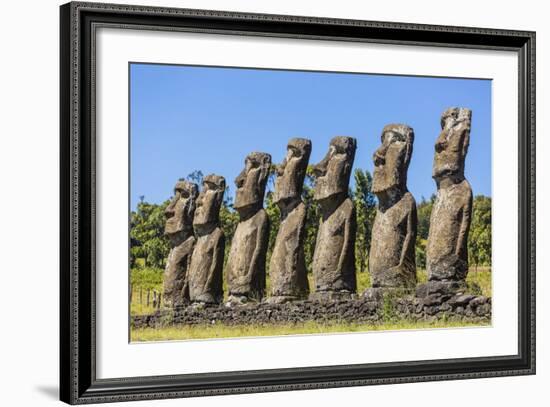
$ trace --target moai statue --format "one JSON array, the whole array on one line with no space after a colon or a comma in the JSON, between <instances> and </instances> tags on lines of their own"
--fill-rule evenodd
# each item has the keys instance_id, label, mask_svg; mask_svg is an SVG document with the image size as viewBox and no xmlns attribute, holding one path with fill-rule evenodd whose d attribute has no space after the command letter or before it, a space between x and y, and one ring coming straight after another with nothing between
<instances>
[{"instance_id":1,"label":"moai statue","mask_svg":"<svg viewBox=\"0 0 550 407\"><path fill-rule=\"evenodd\" d=\"M416 287L416 274L415 249L417 226L417 218L416 203L414 198L407 188L407 173L413 150L414 133L411 127L401 124L391 124L384 127L381 138L382 145L377 149L373 156L374 165L373 190L378 199L378 205L372 230L371 247L369 255L369 269L372 281L372 286L376 288L403 288L410 289Z\"/></svg>"},{"instance_id":2,"label":"moai statue","mask_svg":"<svg viewBox=\"0 0 550 407\"><path fill-rule=\"evenodd\" d=\"M195 243L195 239L193 235L193 219L198 192L198 188L196 184L186 181L181 180L176 183L174 191L174 196L165 211L166 222L165 227L165 235L169 237L171 247L166 264L164 276L164 301L167 307L176 307L185 304L189 299L189 293L187 283L187 276L190 260Z\"/></svg>"},{"instance_id":3,"label":"moai statue","mask_svg":"<svg viewBox=\"0 0 550 407\"><path fill-rule=\"evenodd\" d=\"M233 237L226 267L227 282L229 294L229 300L227 305L241 304L250 301L260 301L264 295L266 278L265 268L267 248L269 235L269 222L267 214L263 207L263 203L266 185L271 166L271 157L268 153L253 152L246 157L244 169L235 180L237 189L234 207L239 214L240 219Z\"/></svg>"},{"instance_id":4,"label":"moai statue","mask_svg":"<svg viewBox=\"0 0 550 407\"><path fill-rule=\"evenodd\" d=\"M214 175L208 175L203 178L202 189L197 200L193 224L194 229L197 239L192 256L188 275L190 300L194 303L202 303L213 304L220 303L223 299L223 267L225 243L225 236L219 225L219 213L225 190L225 180L222 176Z\"/></svg>"},{"instance_id":5,"label":"moai statue","mask_svg":"<svg viewBox=\"0 0 550 407\"><path fill-rule=\"evenodd\" d=\"M269 270L271 285L271 297L268 298L268 302L278 303L305 298L309 291L304 251L305 230L306 222L306 207L301 198L303 184L311 151L311 140L299 138L294 138L289 141L287 148L287 155L281 164L277 166L277 177L275 181L274 203L278 205L281 215L281 221L275 242L270 262Z\"/></svg>"},{"instance_id":6,"label":"moai statue","mask_svg":"<svg viewBox=\"0 0 550 407\"><path fill-rule=\"evenodd\" d=\"M427 263L428 281L433 282L441 282L447 284L451 290L453 286L464 286L468 268L468 258L467 243L472 211L472 191L470 185L464 176L465 158L468 150L471 124L471 110L464 108L450 108L444 112L441 118L441 126L442 130L435 144L435 152L433 168L433 177L437 185L437 195L432 209L427 249Z\"/></svg>"},{"instance_id":7,"label":"moai statue","mask_svg":"<svg viewBox=\"0 0 550 407\"><path fill-rule=\"evenodd\" d=\"M356 215L354 205L348 194L348 186L356 149L356 139L349 137L338 136L331 140L328 153L322 161L313 167L316 178L314 193L314 199L321 205L321 217L312 266L313 275L315 284L315 292L310 295L313 300L328 300L342 298L351 298L356 289L355 256Z\"/></svg>"}]
</instances>

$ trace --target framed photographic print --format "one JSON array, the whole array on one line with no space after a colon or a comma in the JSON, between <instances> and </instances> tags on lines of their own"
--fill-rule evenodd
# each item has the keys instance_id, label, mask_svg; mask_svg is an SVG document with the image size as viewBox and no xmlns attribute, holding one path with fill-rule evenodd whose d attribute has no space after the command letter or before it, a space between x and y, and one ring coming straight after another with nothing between
<instances>
[{"instance_id":1,"label":"framed photographic print","mask_svg":"<svg viewBox=\"0 0 550 407\"><path fill-rule=\"evenodd\" d=\"M504 30L72 2L61 7L61 400L71 404L531 374L535 373L535 33Z\"/></svg>"}]
</instances>

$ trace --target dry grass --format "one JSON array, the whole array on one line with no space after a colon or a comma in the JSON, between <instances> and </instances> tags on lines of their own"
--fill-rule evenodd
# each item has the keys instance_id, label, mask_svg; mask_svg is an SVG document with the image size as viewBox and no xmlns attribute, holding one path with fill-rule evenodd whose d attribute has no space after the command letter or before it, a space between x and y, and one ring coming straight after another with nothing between
<instances>
[{"instance_id":1,"label":"dry grass","mask_svg":"<svg viewBox=\"0 0 550 407\"><path fill-rule=\"evenodd\" d=\"M342 333L415 329L426 329L483 326L483 323L440 321L431 322L425 321L412 321L404 320L395 322L379 324L356 324L352 323L330 324L321 324L312 322L296 325L285 325L251 326L245 325L235 326L213 325L204 326L200 325L194 326L173 326L156 329L149 328L131 329L131 342L183 340L198 339L211 339L245 337L292 335L313 334Z\"/></svg>"}]
</instances>

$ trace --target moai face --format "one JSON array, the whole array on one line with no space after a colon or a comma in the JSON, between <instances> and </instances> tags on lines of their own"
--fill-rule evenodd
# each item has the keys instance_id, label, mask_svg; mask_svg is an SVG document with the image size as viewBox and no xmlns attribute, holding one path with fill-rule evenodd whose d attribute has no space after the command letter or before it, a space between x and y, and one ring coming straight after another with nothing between
<instances>
[{"instance_id":1,"label":"moai face","mask_svg":"<svg viewBox=\"0 0 550 407\"><path fill-rule=\"evenodd\" d=\"M186 181L178 181L175 186L174 191L174 196L165 211L166 222L165 227L165 235L171 237L180 233L183 232L192 230L193 216L195 209L195 204L198 193L198 188L196 184Z\"/></svg>"},{"instance_id":2,"label":"moai face","mask_svg":"<svg viewBox=\"0 0 550 407\"><path fill-rule=\"evenodd\" d=\"M219 213L225 190L225 181L224 177L216 175L206 175L203 180L202 190L198 196L196 204L196 208L193 221L193 226L200 226L217 223L219 219Z\"/></svg>"},{"instance_id":3,"label":"moai face","mask_svg":"<svg viewBox=\"0 0 550 407\"><path fill-rule=\"evenodd\" d=\"M464 178L464 164L469 144L472 111L470 109L462 108L450 108L443 113L441 119L441 126L442 130L435 144L435 152L433 168L433 178L437 181L447 177L460 179Z\"/></svg>"},{"instance_id":4,"label":"moai face","mask_svg":"<svg viewBox=\"0 0 550 407\"><path fill-rule=\"evenodd\" d=\"M244 210L262 205L264 197L265 189L271 165L271 157L268 153L253 152L248 155L245 160L245 167L236 179L235 182L237 188L234 206L235 210Z\"/></svg>"},{"instance_id":5,"label":"moai face","mask_svg":"<svg viewBox=\"0 0 550 407\"><path fill-rule=\"evenodd\" d=\"M274 203L285 202L300 199L308 163L311 151L311 141L306 139L298 138L294 138L289 141L287 148L287 155L281 164L277 166L277 176L275 183Z\"/></svg>"},{"instance_id":6,"label":"moai face","mask_svg":"<svg viewBox=\"0 0 550 407\"><path fill-rule=\"evenodd\" d=\"M398 124L391 124L384 127L381 138L382 145L376 150L373 156L373 160L375 166L373 180L373 193L378 194L394 189L406 189L407 172L413 149L414 133L412 128L406 125Z\"/></svg>"},{"instance_id":7,"label":"moai face","mask_svg":"<svg viewBox=\"0 0 550 407\"><path fill-rule=\"evenodd\" d=\"M317 177L314 192L314 198L320 202L337 194L347 193L350 176L356 149L356 140L351 137L337 136L332 139L329 146L329 150L325 158L314 167L314 175Z\"/></svg>"}]
</instances>

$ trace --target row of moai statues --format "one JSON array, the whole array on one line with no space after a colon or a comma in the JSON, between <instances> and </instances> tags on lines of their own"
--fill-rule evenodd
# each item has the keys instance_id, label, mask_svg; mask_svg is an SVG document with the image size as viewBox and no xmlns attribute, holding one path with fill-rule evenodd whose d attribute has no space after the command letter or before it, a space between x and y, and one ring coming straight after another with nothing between
<instances>
[{"instance_id":1,"label":"row of moai statues","mask_svg":"<svg viewBox=\"0 0 550 407\"><path fill-rule=\"evenodd\" d=\"M246 157L245 167L235 181L237 187L234 208L240 216L225 267L228 292L227 306L262 300L275 303L304 299L325 300L353 298L356 292L355 250L356 220L355 207L349 195L349 183L356 150L356 139L339 135L331 140L328 152L322 161L312 167L315 177L314 198L320 205L321 215L312 264L314 287L310 295L304 252L306 208L302 198L302 189L312 147L311 140L296 138L289 140L286 158L277 166L273 201L280 209L281 219L269 265L271 288L269 296L265 299L266 273L266 259L270 224L263 204L267 180L272 167L271 155L254 151ZM219 303L223 301L223 278L225 238L219 224L219 212L225 189L225 179L218 175L209 175L204 178L200 194L196 184L186 181L177 181L174 197L166 210L166 234L170 237L171 249L166 266L164 283L165 301L170 307L190 303ZM373 289L412 289L417 285L415 255L417 216L415 199L407 188L407 173L413 150L414 134L412 127L402 124L391 124L383 128L380 145L374 154L373 191L378 199L369 256L369 267ZM427 254L428 283L456 286L464 283L468 269L467 241L472 209L472 190L464 175L464 164L469 142L471 110L463 108L450 108L441 117L441 132L436 141L433 174L437 187L437 195L431 215Z\"/></svg>"}]
</instances>

